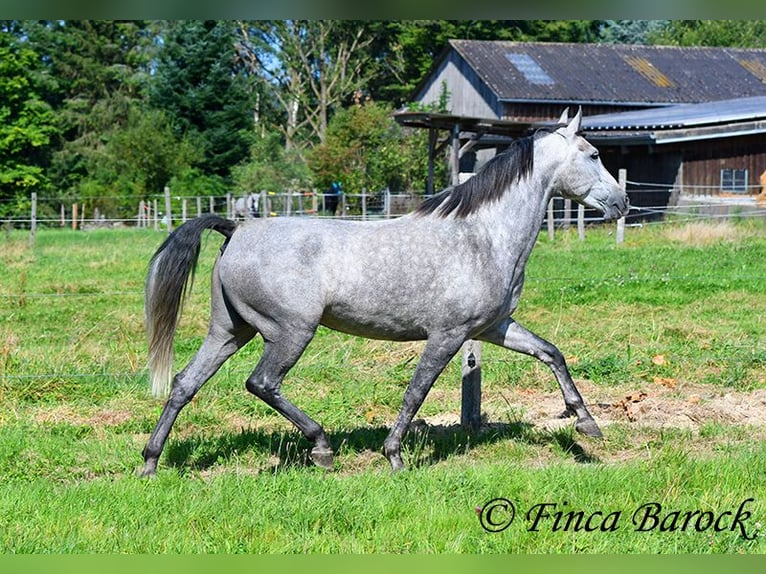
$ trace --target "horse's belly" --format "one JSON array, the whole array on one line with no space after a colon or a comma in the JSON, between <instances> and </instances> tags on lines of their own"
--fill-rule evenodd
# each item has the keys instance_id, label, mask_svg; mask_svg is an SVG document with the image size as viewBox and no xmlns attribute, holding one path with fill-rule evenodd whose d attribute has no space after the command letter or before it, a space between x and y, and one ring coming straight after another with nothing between
<instances>
[{"instance_id":1,"label":"horse's belly","mask_svg":"<svg viewBox=\"0 0 766 574\"><path fill-rule=\"evenodd\" d=\"M427 338L427 329L414 320L374 312L361 314L349 310L329 309L322 315L321 324L329 328L349 334L368 338L397 341L403 341L422 340Z\"/></svg>"}]
</instances>

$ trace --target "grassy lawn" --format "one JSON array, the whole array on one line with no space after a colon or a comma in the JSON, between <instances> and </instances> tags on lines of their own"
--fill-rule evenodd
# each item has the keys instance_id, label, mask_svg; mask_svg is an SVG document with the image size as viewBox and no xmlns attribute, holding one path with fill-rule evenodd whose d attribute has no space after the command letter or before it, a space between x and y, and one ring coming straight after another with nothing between
<instances>
[{"instance_id":1,"label":"grassy lawn","mask_svg":"<svg viewBox=\"0 0 766 574\"><path fill-rule=\"evenodd\" d=\"M159 552L334 553L766 553L766 323L764 318L766 227L761 221L734 224L666 225L630 229L619 247L607 227L590 229L584 243L572 232L560 232L553 243L542 235L530 259L518 321L562 348L585 399L605 433L603 441L583 438L555 414L564 407L552 375L543 364L485 345L482 372L485 427L477 434L460 429L460 363L457 357L434 386L405 445L406 472L392 475L380 449L423 345L361 340L322 329L283 385L283 392L326 427L337 453L335 472L323 472L306 463L307 444L284 420L244 390L244 382L260 354L258 339L230 360L178 418L154 480L137 479L141 451L163 405L150 396L145 369L142 290L147 263L164 235L131 229L89 231L41 230L32 248L23 232L6 232L0 236L0 547L5 553L155 553ZM198 275L175 342L179 369L197 349L207 327L209 272L221 241L213 234L204 244ZM505 498L515 507L514 521L502 532L488 533L480 523L493 499ZM488 516L498 524L511 516L508 505Z\"/></svg>"}]
</instances>

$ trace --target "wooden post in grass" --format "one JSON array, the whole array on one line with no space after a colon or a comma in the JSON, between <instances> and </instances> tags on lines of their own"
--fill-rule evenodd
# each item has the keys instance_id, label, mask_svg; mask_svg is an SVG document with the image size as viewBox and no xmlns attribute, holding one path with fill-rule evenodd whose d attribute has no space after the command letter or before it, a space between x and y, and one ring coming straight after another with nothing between
<instances>
[{"instance_id":1,"label":"wooden post in grass","mask_svg":"<svg viewBox=\"0 0 766 574\"><path fill-rule=\"evenodd\" d=\"M578 237L581 241L585 239L585 223L584 219L585 208L583 204L578 204L577 215L577 221Z\"/></svg>"},{"instance_id":2,"label":"wooden post in grass","mask_svg":"<svg viewBox=\"0 0 766 574\"><path fill-rule=\"evenodd\" d=\"M624 243L625 225L625 217L621 217L617 220L616 241L618 245ZM627 190L626 189L626 184L627 180L626 171L623 167L618 171L619 184L623 191Z\"/></svg>"},{"instance_id":3,"label":"wooden post in grass","mask_svg":"<svg viewBox=\"0 0 766 574\"><path fill-rule=\"evenodd\" d=\"M469 340L464 343L462 350L462 382L461 425L465 428L476 432L481 426L481 359L482 345L480 341Z\"/></svg>"},{"instance_id":4,"label":"wooden post in grass","mask_svg":"<svg viewBox=\"0 0 766 574\"><path fill-rule=\"evenodd\" d=\"M551 198L548 204L547 211L547 228L548 232L549 240L553 241L555 237L554 220L554 207L553 198Z\"/></svg>"},{"instance_id":5,"label":"wooden post in grass","mask_svg":"<svg viewBox=\"0 0 766 574\"><path fill-rule=\"evenodd\" d=\"M78 224L78 205L77 203L73 203L72 208L72 230L77 230Z\"/></svg>"},{"instance_id":6,"label":"wooden post in grass","mask_svg":"<svg viewBox=\"0 0 766 574\"><path fill-rule=\"evenodd\" d=\"M167 229L169 235L172 231L172 222L171 203L170 188L166 185L164 189L165 207L165 218L167 222Z\"/></svg>"}]
</instances>

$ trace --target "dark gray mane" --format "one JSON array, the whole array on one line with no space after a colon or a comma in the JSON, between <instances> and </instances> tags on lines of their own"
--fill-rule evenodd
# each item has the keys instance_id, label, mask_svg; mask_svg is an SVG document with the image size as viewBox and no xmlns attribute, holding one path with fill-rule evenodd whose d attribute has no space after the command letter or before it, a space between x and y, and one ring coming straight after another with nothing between
<instances>
[{"instance_id":1,"label":"dark gray mane","mask_svg":"<svg viewBox=\"0 0 766 574\"><path fill-rule=\"evenodd\" d=\"M533 169L534 141L539 133L551 133L560 126L549 128L542 128L532 135L515 140L508 149L488 161L477 174L462 184L450 187L426 200L414 211L418 215L426 215L434 213L440 217L445 217L454 212L457 218L464 218L478 210L481 206L498 200L508 188L530 174Z\"/></svg>"}]
</instances>

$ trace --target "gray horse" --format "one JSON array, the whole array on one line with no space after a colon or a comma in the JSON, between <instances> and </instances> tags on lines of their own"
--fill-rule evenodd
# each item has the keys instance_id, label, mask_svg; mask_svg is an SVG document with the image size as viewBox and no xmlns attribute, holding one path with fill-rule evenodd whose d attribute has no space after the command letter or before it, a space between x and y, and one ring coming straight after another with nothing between
<instances>
[{"instance_id":1,"label":"gray horse","mask_svg":"<svg viewBox=\"0 0 766 574\"><path fill-rule=\"evenodd\" d=\"M333 450L322 427L279 392L284 377L299 358L320 325L362 337L400 341L425 340L426 346L404 395L403 406L382 448L393 470L403 469L400 444L411 422L440 373L467 339L485 341L538 358L552 369L562 391L567 415L576 417L575 429L593 438L601 435L570 375L561 352L555 346L532 333L511 318L521 294L526 262L537 238L550 197L558 194L600 211L607 220L617 219L629 210L626 194L602 165L597 150L579 135L581 110L568 124L566 110L557 126L515 141L507 151L495 157L474 177L425 201L415 212L394 220L363 222L299 218L273 218L236 223L210 214L190 221L171 234L152 258L147 280L145 305L151 385L156 396L165 395L172 380L172 388L159 420L145 448L143 475L154 475L163 446L180 411L230 356L260 333L264 341L264 351L245 387L292 422L314 445L309 456L318 467L333 468ZM212 274L211 315L208 334L195 356L183 370L172 379L173 341L183 298L196 265L203 231L213 229L226 237Z\"/></svg>"}]
</instances>

